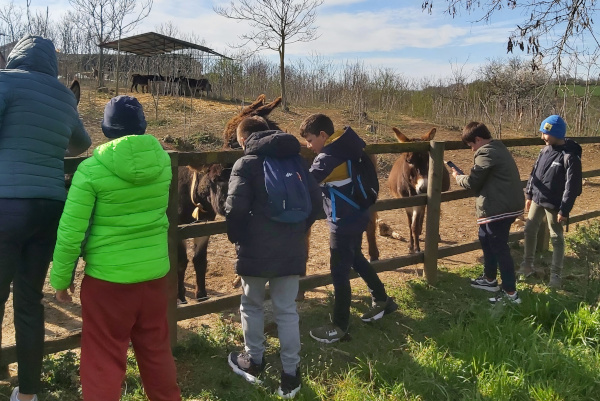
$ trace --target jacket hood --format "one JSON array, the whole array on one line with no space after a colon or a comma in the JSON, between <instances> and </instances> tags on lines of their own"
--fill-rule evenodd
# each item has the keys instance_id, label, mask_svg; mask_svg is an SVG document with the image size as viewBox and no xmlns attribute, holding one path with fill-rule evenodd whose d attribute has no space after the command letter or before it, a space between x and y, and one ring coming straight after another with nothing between
<instances>
[{"instance_id":1,"label":"jacket hood","mask_svg":"<svg viewBox=\"0 0 600 401\"><path fill-rule=\"evenodd\" d=\"M582 153L582 149L580 145L576 142L573 140L565 138L565 144L555 148L557 149L555 150L565 151L565 152L573 154L581 158Z\"/></svg>"},{"instance_id":2,"label":"jacket hood","mask_svg":"<svg viewBox=\"0 0 600 401\"><path fill-rule=\"evenodd\" d=\"M119 138L104 144L96 148L93 153L99 162L120 178L134 184L143 184L151 182L158 178L165 166L170 164L169 157L156 138L150 135L132 135Z\"/></svg>"},{"instance_id":3,"label":"jacket hood","mask_svg":"<svg viewBox=\"0 0 600 401\"><path fill-rule=\"evenodd\" d=\"M253 155L268 156L278 158L285 158L300 154L300 144L297 138L290 134L275 130L252 133L247 139L245 153L247 155Z\"/></svg>"},{"instance_id":4,"label":"jacket hood","mask_svg":"<svg viewBox=\"0 0 600 401\"><path fill-rule=\"evenodd\" d=\"M358 160L362 154L362 152L366 145L363 139L359 137L357 133L353 131L351 127L346 127L341 131L336 131L329 138L321 152L340 159Z\"/></svg>"},{"instance_id":5,"label":"jacket hood","mask_svg":"<svg viewBox=\"0 0 600 401\"><path fill-rule=\"evenodd\" d=\"M56 78L58 75L58 66L55 48L52 41L38 36L33 36L29 35L20 39L13 49L8 57L7 62L6 69L15 69L38 72L50 75Z\"/></svg>"}]
</instances>

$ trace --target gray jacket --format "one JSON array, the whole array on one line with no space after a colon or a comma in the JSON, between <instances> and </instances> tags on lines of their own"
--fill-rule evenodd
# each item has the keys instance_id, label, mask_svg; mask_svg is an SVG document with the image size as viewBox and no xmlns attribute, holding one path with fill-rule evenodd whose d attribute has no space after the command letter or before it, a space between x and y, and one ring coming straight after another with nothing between
<instances>
[{"instance_id":1,"label":"gray jacket","mask_svg":"<svg viewBox=\"0 0 600 401\"><path fill-rule=\"evenodd\" d=\"M67 198L64 182L64 158L67 147L70 155L80 154L91 145L91 141L78 115L76 99L71 91L57 80L58 67L55 49L52 41L36 36L26 36L17 43L8 58L6 70L0 70L0 198L39 198L63 201Z\"/></svg>"},{"instance_id":2,"label":"gray jacket","mask_svg":"<svg viewBox=\"0 0 600 401\"><path fill-rule=\"evenodd\" d=\"M480 147L474 154L474 165L469 175L461 175L457 177L457 184L466 189L474 189L477 195L476 204L476 212L478 219L478 224L485 224L502 219L515 217L523 213L525 199L518 169L513 157L503 143L493 139L491 142Z\"/></svg>"}]
</instances>

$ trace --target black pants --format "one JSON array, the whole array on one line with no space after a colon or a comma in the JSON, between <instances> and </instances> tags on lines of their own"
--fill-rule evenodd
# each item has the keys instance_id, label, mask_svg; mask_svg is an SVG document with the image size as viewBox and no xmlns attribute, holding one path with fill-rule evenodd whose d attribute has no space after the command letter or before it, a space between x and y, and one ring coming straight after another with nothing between
<instances>
[{"instance_id":1,"label":"black pants","mask_svg":"<svg viewBox=\"0 0 600 401\"><path fill-rule=\"evenodd\" d=\"M39 199L0 199L0 324L4 316L5 304L10 294L11 281L13 285L14 324L16 335L19 388L20 393L34 394L39 392L44 338L44 311L41 302L43 295L43 287L55 245L58 223L65 203L59 201Z\"/></svg>"},{"instance_id":2,"label":"black pants","mask_svg":"<svg viewBox=\"0 0 600 401\"><path fill-rule=\"evenodd\" d=\"M515 221L514 217L485 224L479 225L479 239L482 247L484 259L484 273L487 278L491 280L496 279L498 270L500 270L503 291L512 292L516 290L516 284L514 264L508 243L511 224Z\"/></svg>"},{"instance_id":3,"label":"black pants","mask_svg":"<svg viewBox=\"0 0 600 401\"><path fill-rule=\"evenodd\" d=\"M330 235L330 265L335 297L333 319L333 323L345 331L348 330L349 322L351 299L350 270L352 268L358 273L368 286L374 300L378 302L387 300L387 296L384 286L374 269L362 253L361 245L362 243L362 233L351 235L343 235L332 233Z\"/></svg>"}]
</instances>

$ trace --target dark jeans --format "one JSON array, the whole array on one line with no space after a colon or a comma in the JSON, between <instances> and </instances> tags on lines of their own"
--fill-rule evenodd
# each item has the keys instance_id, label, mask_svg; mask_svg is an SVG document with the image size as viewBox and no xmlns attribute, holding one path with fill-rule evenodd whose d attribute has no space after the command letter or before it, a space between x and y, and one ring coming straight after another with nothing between
<instances>
[{"instance_id":1,"label":"dark jeans","mask_svg":"<svg viewBox=\"0 0 600 401\"><path fill-rule=\"evenodd\" d=\"M484 273L487 278L491 280L496 279L499 268L502 282L502 287L504 291L511 292L515 291L516 285L514 262L510 253L510 249L508 245L508 238L511 225L515 220L515 218L510 218L478 226L479 228L479 239L482 247L484 259Z\"/></svg>"},{"instance_id":2,"label":"dark jeans","mask_svg":"<svg viewBox=\"0 0 600 401\"><path fill-rule=\"evenodd\" d=\"M368 286L374 300L378 302L387 300L387 296L384 286L374 269L362 253L361 247L362 241L362 233L350 235L342 235L335 233L330 233L330 265L335 297L333 319L333 323L347 332L349 325L351 298L350 271L351 267L358 273Z\"/></svg>"},{"instance_id":3,"label":"dark jeans","mask_svg":"<svg viewBox=\"0 0 600 401\"><path fill-rule=\"evenodd\" d=\"M4 316L5 304L10 294L12 281L13 287L14 323L16 335L19 388L20 393L33 394L39 392L44 338L44 311L41 302L43 295L42 290L55 245L58 223L65 203L59 201L40 199L0 199L0 323Z\"/></svg>"}]
</instances>

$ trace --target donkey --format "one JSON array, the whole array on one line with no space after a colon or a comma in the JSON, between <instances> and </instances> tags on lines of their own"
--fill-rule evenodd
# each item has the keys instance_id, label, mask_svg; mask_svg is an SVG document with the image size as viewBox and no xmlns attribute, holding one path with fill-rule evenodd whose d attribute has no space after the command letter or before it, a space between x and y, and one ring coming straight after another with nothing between
<instances>
[{"instance_id":1,"label":"donkey","mask_svg":"<svg viewBox=\"0 0 600 401\"><path fill-rule=\"evenodd\" d=\"M224 215L224 207L227 195L229 179L232 165L212 164L204 166L179 167L178 191L179 195L179 224L187 224L197 221L213 221L217 215ZM224 143L223 150L242 149L237 142L236 130L239 123L246 117L258 115L266 119L271 129L280 129L278 125L267 118L269 113L281 103L281 96L268 104L264 105L265 95L260 95L253 103L245 107L226 124L223 134ZM196 275L196 300L201 301L208 299L205 283L205 278L207 267L207 249L209 241L209 236L194 238L194 247L192 261ZM178 304L186 304L184 280L188 263L185 242L181 240L178 251ZM197 207L197 213L195 217L191 215Z\"/></svg>"},{"instance_id":2,"label":"donkey","mask_svg":"<svg viewBox=\"0 0 600 401\"><path fill-rule=\"evenodd\" d=\"M198 221L214 221L217 215L225 215L224 207L227 195L228 183L232 170L220 164L213 164L197 169L182 167L178 168L178 194L179 198L178 213L180 224L188 224ZM195 296L196 300L201 301L208 299L206 288L205 279L207 268L207 251L209 236L194 238L193 256L192 260L196 275L196 289ZM178 303L186 303L184 282L188 261L186 250L186 240L178 242Z\"/></svg>"},{"instance_id":3,"label":"donkey","mask_svg":"<svg viewBox=\"0 0 600 401\"><path fill-rule=\"evenodd\" d=\"M138 85L140 85L142 89L142 93L144 93L144 87L147 93L149 91L148 87L150 81L163 81L165 80L163 76L159 74L157 75L149 75L133 74L131 77L132 84L131 85L130 91L133 92L134 87L137 93L138 91Z\"/></svg>"},{"instance_id":4,"label":"donkey","mask_svg":"<svg viewBox=\"0 0 600 401\"><path fill-rule=\"evenodd\" d=\"M402 154L396 161L391 169L388 181L391 192L396 198L413 196L427 192L427 183L429 167L429 156L427 151L422 152L407 152ZM409 253L420 252L419 236L421 235L425 211L425 206L417 206L405 208L408 220L410 236L409 249ZM402 143L418 141L429 141L433 139L436 133L436 129L432 128L429 133L425 134L419 139L409 139L396 128L393 129L398 141ZM442 191L447 191L450 186L450 180L448 170L444 168L442 178Z\"/></svg>"}]
</instances>

